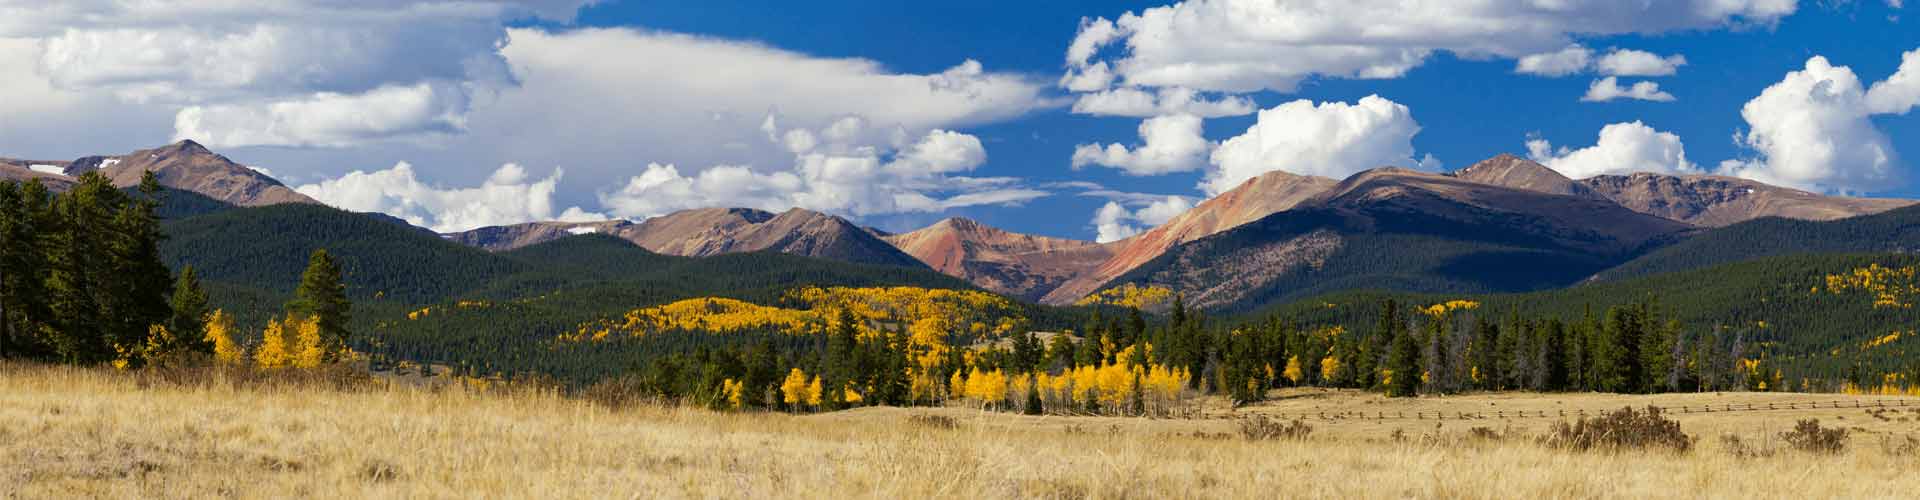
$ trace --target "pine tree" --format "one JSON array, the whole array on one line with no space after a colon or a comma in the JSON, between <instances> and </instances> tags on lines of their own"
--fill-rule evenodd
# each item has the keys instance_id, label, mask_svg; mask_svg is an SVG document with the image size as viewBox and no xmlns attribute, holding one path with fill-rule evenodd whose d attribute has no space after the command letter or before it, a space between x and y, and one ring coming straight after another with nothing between
<instances>
[{"instance_id":1,"label":"pine tree","mask_svg":"<svg viewBox=\"0 0 1920 500\"><path fill-rule=\"evenodd\" d=\"M1024 414L1029 415L1042 415L1044 412L1043 404L1040 394L1042 390L1039 384L1037 375L1033 374L1028 374L1029 380L1025 406L1024 410Z\"/></svg>"},{"instance_id":2,"label":"pine tree","mask_svg":"<svg viewBox=\"0 0 1920 500\"><path fill-rule=\"evenodd\" d=\"M1416 395L1421 383L1420 343L1411 332L1402 330L1397 332L1391 348L1387 365L1387 395L1391 397L1410 397Z\"/></svg>"},{"instance_id":3,"label":"pine tree","mask_svg":"<svg viewBox=\"0 0 1920 500\"><path fill-rule=\"evenodd\" d=\"M168 329L183 343L177 348L192 352L213 353L214 346L206 341L209 312L208 298L200 283L192 266L185 266L181 271L175 284L170 306L172 314Z\"/></svg>"},{"instance_id":4,"label":"pine tree","mask_svg":"<svg viewBox=\"0 0 1920 500\"><path fill-rule=\"evenodd\" d=\"M291 317L315 317L321 338L325 345L328 363L336 361L337 355L345 352L350 333L347 329L352 304L347 298L341 270L329 253L323 249L314 251L310 257L308 267L303 273L293 300L286 305L286 313Z\"/></svg>"}]
</instances>

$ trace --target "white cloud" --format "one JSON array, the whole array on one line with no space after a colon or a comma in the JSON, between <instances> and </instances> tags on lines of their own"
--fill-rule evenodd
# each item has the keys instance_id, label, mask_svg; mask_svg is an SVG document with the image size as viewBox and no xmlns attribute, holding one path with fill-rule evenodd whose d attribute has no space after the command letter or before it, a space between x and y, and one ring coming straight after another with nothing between
<instances>
[{"instance_id":1,"label":"white cloud","mask_svg":"<svg viewBox=\"0 0 1920 500\"><path fill-rule=\"evenodd\" d=\"M346 210L384 213L439 232L455 232L481 227L544 220L605 220L604 216L573 207L556 212L553 196L562 172L556 169L552 175L542 180L530 182L523 167L508 163L498 169L478 188L439 188L419 181L411 165L403 162L389 169L372 172L355 171L343 177L297 187L297 191L322 202Z\"/></svg>"},{"instance_id":2,"label":"white cloud","mask_svg":"<svg viewBox=\"0 0 1920 500\"><path fill-rule=\"evenodd\" d=\"M1903 54L1902 63L1896 73L1885 80L1874 84L1865 96L1869 111L1875 114L1905 114L1920 103L1920 48Z\"/></svg>"},{"instance_id":3,"label":"white cloud","mask_svg":"<svg viewBox=\"0 0 1920 500\"><path fill-rule=\"evenodd\" d=\"M29 165L29 169L33 171L51 174L64 175L66 169L55 165L33 164L35 165Z\"/></svg>"},{"instance_id":4,"label":"white cloud","mask_svg":"<svg viewBox=\"0 0 1920 500\"><path fill-rule=\"evenodd\" d=\"M986 152L976 136L935 129L883 161L884 150L858 142L869 134L858 120L839 122L825 130L768 134L792 145L794 136L816 137L802 142L811 146L795 151L792 170L764 173L742 166L717 166L687 176L671 165L649 164L641 175L631 177L620 190L600 194L601 204L617 216L642 219L691 208L714 207L743 207L774 211L797 207L855 216L941 211L970 206L1018 204L1050 193L1021 186L1019 179L952 176L973 169L986 162Z\"/></svg>"},{"instance_id":5,"label":"white cloud","mask_svg":"<svg viewBox=\"0 0 1920 500\"><path fill-rule=\"evenodd\" d=\"M1661 56L1650 52L1627 49L1616 49L1594 63L1595 69L1601 74L1611 76L1669 76L1675 74L1679 67L1687 64L1686 58L1682 55Z\"/></svg>"},{"instance_id":6,"label":"white cloud","mask_svg":"<svg viewBox=\"0 0 1920 500\"><path fill-rule=\"evenodd\" d=\"M1094 218L1092 222L1096 231L1096 243L1107 243L1128 238L1138 234L1143 231L1139 227L1129 224L1128 220L1133 216L1126 209L1116 202L1108 202L1096 211Z\"/></svg>"},{"instance_id":7,"label":"white cloud","mask_svg":"<svg viewBox=\"0 0 1920 500\"><path fill-rule=\"evenodd\" d=\"M1387 165L1412 166L1428 165L1431 160L1414 161L1411 139L1421 129L1408 107L1377 96L1367 96L1356 103L1332 102L1317 104L1308 100L1299 100L1261 111L1255 124L1243 134L1223 142L1211 155L1212 169L1201 187L1210 195L1222 193L1249 179L1274 170L1284 170L1296 174L1344 178L1360 171Z\"/></svg>"},{"instance_id":8,"label":"white cloud","mask_svg":"<svg viewBox=\"0 0 1920 500\"><path fill-rule=\"evenodd\" d=\"M1143 120L1138 131L1145 144L1133 150L1119 143L1103 146L1095 144L1084 144L1077 146L1072 158L1072 166L1077 169L1089 165L1099 165L1119 169L1129 175L1147 176L1198 170L1205 166L1207 155L1214 145L1203 136L1203 119L1193 115L1170 115Z\"/></svg>"},{"instance_id":9,"label":"white cloud","mask_svg":"<svg viewBox=\"0 0 1920 500\"><path fill-rule=\"evenodd\" d=\"M1195 207L1191 199L1179 196L1167 196L1148 205L1135 212L1135 219L1149 226L1159 226L1184 213Z\"/></svg>"},{"instance_id":10,"label":"white cloud","mask_svg":"<svg viewBox=\"0 0 1920 500\"><path fill-rule=\"evenodd\" d=\"M455 134L464 130L468 95L452 85L422 83L417 85L381 87L363 94L347 95L325 92L303 98L258 105L188 106L176 115L174 139L193 139L215 147L274 146L319 147L345 147L382 139L416 137L426 134Z\"/></svg>"},{"instance_id":11,"label":"white cloud","mask_svg":"<svg viewBox=\"0 0 1920 500\"><path fill-rule=\"evenodd\" d=\"M1581 179L1602 175L1617 175L1638 172L1649 172L1673 175L1700 173L1698 167L1687 160L1681 138L1672 133L1658 131L1638 121L1606 125L1601 130L1595 146L1574 150L1562 146L1557 152L1546 139L1530 139L1526 144L1531 158L1571 178Z\"/></svg>"},{"instance_id":12,"label":"white cloud","mask_svg":"<svg viewBox=\"0 0 1920 500\"><path fill-rule=\"evenodd\" d=\"M1044 194L1012 182L939 173L972 170L984 156L979 138L952 136L915 147L927 134L995 123L1072 102L1049 95L1052 82L1023 74L991 71L979 62L961 59L945 71L899 72L867 59L819 57L752 42L626 28L588 29L560 27L585 0L394 0L276 0L264 2L178 0L31 2L0 0L0 66L21 69L0 81L0 144L26 144L9 153L58 158L192 136L244 162L272 165L279 174L307 180L346 176L353 165L388 165L405 157L419 182L472 187L490 174L471 166L509 163L565 166L554 196L559 204L593 206L599 195L619 192L649 164L678 165L677 175L698 181L705 169L737 165L756 176L801 176L802 189L775 202L855 213L1016 202ZM877 164L885 189L831 189L843 169ZM933 174L905 177L889 167ZM508 23L543 27L507 28Z\"/></svg>"},{"instance_id":13,"label":"white cloud","mask_svg":"<svg viewBox=\"0 0 1920 500\"><path fill-rule=\"evenodd\" d=\"M1092 223L1096 232L1096 242L1105 243L1128 238L1141 233L1144 229L1165 224L1173 218L1194 208L1194 202L1187 197L1175 196L1155 196L1150 199L1141 199L1125 202L1118 200L1110 201L1096 210ZM1140 206L1136 209L1128 209L1129 205Z\"/></svg>"},{"instance_id":14,"label":"white cloud","mask_svg":"<svg viewBox=\"0 0 1920 500\"><path fill-rule=\"evenodd\" d=\"M1817 56L1808 60L1802 70L1791 72L1745 105L1741 112L1750 129L1739 141L1759 154L1758 158L1723 162L1720 173L1805 189L1852 193L1888 190L1896 185L1897 154L1887 137L1869 120L1876 108L1891 111L1899 101L1894 90L1883 91L1880 103L1871 106L1862 84L1849 67L1832 65L1826 58ZM1874 87L1892 89L1904 84L1888 81Z\"/></svg>"},{"instance_id":15,"label":"white cloud","mask_svg":"<svg viewBox=\"0 0 1920 500\"><path fill-rule=\"evenodd\" d=\"M1266 90L1289 92L1307 77L1362 78L1396 78L1424 62L1434 51L1448 51L1466 57L1516 58L1569 46L1575 37L1652 33L1773 23L1796 10L1796 0L1680 0L1657 2L1622 2L1614 0L1537 0L1433 1L1195 0L1123 14L1115 20L1097 19L1082 22L1080 33L1069 47L1067 61L1070 73L1105 61L1119 82L1139 87L1183 87L1206 91L1247 92ZM1102 59L1103 50L1114 53Z\"/></svg>"},{"instance_id":16,"label":"white cloud","mask_svg":"<svg viewBox=\"0 0 1920 500\"><path fill-rule=\"evenodd\" d=\"M433 84L439 113L457 121L472 100L511 85L497 47L506 40L505 21L535 17L566 23L586 1L477 1L403 0L388 2L301 0L254 2L159 0L136 2L85 1L26 6L0 1L0 37L33 38L40 50L33 70L53 86L66 91L108 94L125 101L183 107L175 122L202 128L175 131L178 137L209 130L281 128L255 137L273 136L272 145L306 145L404 137L445 132L444 124L378 117L344 135L340 125L288 124L284 108L322 106L335 115L392 113L383 107L397 90ZM251 145L256 142L227 143L218 139L237 134L217 134L206 142L215 147Z\"/></svg>"},{"instance_id":17,"label":"white cloud","mask_svg":"<svg viewBox=\"0 0 1920 500\"><path fill-rule=\"evenodd\" d=\"M1671 102L1677 99L1672 95L1660 90L1658 83L1649 81L1636 82L1632 86L1624 88L1619 85L1617 77L1610 76L1593 82L1585 96L1581 98L1581 102L1606 102L1621 98L1661 102Z\"/></svg>"},{"instance_id":18,"label":"white cloud","mask_svg":"<svg viewBox=\"0 0 1920 500\"><path fill-rule=\"evenodd\" d=\"M1190 89L1174 87L1160 89L1157 93L1135 88L1120 88L1079 95L1072 109L1073 113L1100 116L1119 116L1143 118L1179 114L1188 114L1206 118L1212 118L1247 115L1253 113L1257 109L1252 100L1241 96L1221 96L1215 99L1210 99Z\"/></svg>"},{"instance_id":19,"label":"white cloud","mask_svg":"<svg viewBox=\"0 0 1920 500\"><path fill-rule=\"evenodd\" d=\"M1518 58L1515 73L1554 77L1568 76L1586 71L1591 62L1593 51L1585 46L1572 45L1558 51L1528 55Z\"/></svg>"}]
</instances>

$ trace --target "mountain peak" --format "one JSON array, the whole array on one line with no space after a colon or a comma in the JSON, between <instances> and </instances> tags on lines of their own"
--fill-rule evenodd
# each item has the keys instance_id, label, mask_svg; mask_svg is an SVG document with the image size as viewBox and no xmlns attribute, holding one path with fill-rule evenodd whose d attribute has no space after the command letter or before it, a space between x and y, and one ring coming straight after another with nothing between
<instances>
[{"instance_id":1,"label":"mountain peak","mask_svg":"<svg viewBox=\"0 0 1920 500\"><path fill-rule=\"evenodd\" d=\"M1549 194L1589 197L1597 196L1591 189L1540 163L1511 154L1503 153L1448 175L1461 179L1478 183Z\"/></svg>"},{"instance_id":2,"label":"mountain peak","mask_svg":"<svg viewBox=\"0 0 1920 500\"><path fill-rule=\"evenodd\" d=\"M183 139L160 149L187 154L210 154L213 152L194 140L188 139Z\"/></svg>"}]
</instances>

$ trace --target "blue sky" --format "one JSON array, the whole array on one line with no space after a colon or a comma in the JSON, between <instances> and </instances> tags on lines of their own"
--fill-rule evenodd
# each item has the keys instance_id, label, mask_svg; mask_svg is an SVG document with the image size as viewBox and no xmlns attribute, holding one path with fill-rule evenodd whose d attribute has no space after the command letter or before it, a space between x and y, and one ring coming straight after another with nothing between
<instances>
[{"instance_id":1,"label":"blue sky","mask_svg":"<svg viewBox=\"0 0 1920 500\"><path fill-rule=\"evenodd\" d=\"M36 68L46 83L0 84L0 111L22 118L0 128L0 155L54 158L125 151L192 137L338 206L394 214L440 230L548 218L641 217L704 204L814 208L899 232L959 214L1015 231L1083 239L1124 236L1178 211L1163 198L1204 199L1203 183L1277 169L1337 177L1382 162L1450 171L1502 152L1528 155L1530 138L1552 144L1533 156L1571 175L1635 170L1735 174L1822 191L1920 198L1907 156L1920 157L1920 120L1901 107L1920 80L1890 79L1920 39L1898 2L1676 1L1640 12L1620 2L1566 2L1568 11L1477 8L1455 1L1424 4L1426 21L1381 21L1378 12L1291 1L1243 2L1255 15L1219 17L1236 2L862 2L502 0L435 9L391 8L392 29L328 23L367 14L319 2L266 12L209 10L180 26L139 20L137 7L0 24L0 59ZM1617 76L1618 85L1657 84L1661 100L1581 101L1597 81L1617 71L1592 62L1558 77L1516 72L1520 59L1570 46L1583 47L1593 62L1624 49L1685 64ZM1100 88L1067 89L1068 46L1087 34L1083 19L1112 20L1151 9L1190 16L1189 25L1135 23L1086 60L1111 64L1118 75ZM1118 144L1130 154L1149 144L1136 131L1143 121L1193 112L1204 133L1185 142L1182 157L1125 168L1115 156L1075 162L1077 146ZM1128 116L1095 116L1073 110L1088 94L1129 88L1152 94L1177 87L1213 100L1246 99L1238 111L1210 113L1171 108ZM241 59L200 72L157 71L155 63L112 56L131 45L157 53L173 38L206 40ZM1841 104L1806 98L1807 88L1832 90L1834 71L1803 71L1815 55L1852 72L1855 100L1889 104ZM111 29L157 32L160 42L84 36ZM233 33L275 35L278 51L249 50ZM301 44L307 32L367 40L349 45ZM1343 42L1379 52L1317 60ZM1093 219L1109 201L1121 209L1103 233ZM841 137L831 132L849 116L863 126ZM1261 20L1328 28L1287 32ZM1152 54L1129 43L1172 39ZM1844 151L1827 157L1806 152L1826 143ZM1385 99L1365 114L1358 103L1370 95ZM1751 120L1741 109L1771 93ZM925 96L902 81L944 89ZM1600 141L1602 128L1619 132L1615 142ZM1858 151L1884 147L1884 158Z\"/></svg>"}]
</instances>

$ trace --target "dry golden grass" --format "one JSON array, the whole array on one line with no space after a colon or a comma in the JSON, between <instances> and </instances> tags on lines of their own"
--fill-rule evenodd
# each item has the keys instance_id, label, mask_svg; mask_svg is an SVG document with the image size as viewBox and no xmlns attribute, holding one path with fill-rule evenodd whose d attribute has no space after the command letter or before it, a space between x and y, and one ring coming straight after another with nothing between
<instances>
[{"instance_id":1,"label":"dry golden grass","mask_svg":"<svg viewBox=\"0 0 1920 500\"><path fill-rule=\"evenodd\" d=\"M657 408L609 409L544 393L479 394L459 390L310 388L307 384L258 384L229 380L154 385L144 377L93 370L0 365L0 497L528 497L551 498L769 497L1312 498L1385 497L1392 498L1905 497L1920 489L1920 454L1882 451L1874 435L1857 437L1851 450L1833 457L1786 451L1767 458L1741 459L1717 449L1712 431L1788 427L1795 416L1762 412L1681 420L1703 443L1693 454L1579 454L1543 448L1526 441L1389 442L1383 423L1313 422L1320 432L1302 442L1193 437L1193 433L1232 433L1233 421L1025 417L958 409L873 409L805 417ZM1593 403L1599 410L1622 403L1611 396L1495 395L1406 402L1333 392L1246 410L1263 413L1299 404L1408 405ZM1885 434L1920 431L1918 423L1882 422L1857 410L1835 411L1829 417L1886 424ZM1448 423L1441 433L1465 433L1468 423ZM954 428L928 423L927 415L951 418Z\"/></svg>"}]
</instances>

